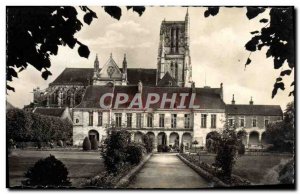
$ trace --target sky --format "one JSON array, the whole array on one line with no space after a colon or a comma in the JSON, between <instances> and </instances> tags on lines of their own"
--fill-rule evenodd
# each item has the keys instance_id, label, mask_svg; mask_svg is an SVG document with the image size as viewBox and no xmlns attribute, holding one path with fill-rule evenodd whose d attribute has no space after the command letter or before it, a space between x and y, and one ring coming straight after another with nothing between
<instances>
[{"instance_id":1,"label":"sky","mask_svg":"<svg viewBox=\"0 0 300 194\"><path fill-rule=\"evenodd\" d=\"M212 87L220 87L220 83L223 83L225 103L230 103L234 93L236 104L248 104L252 95L254 104L270 104L281 105L283 110L288 102L292 101L294 97L287 97L292 88L286 87L286 91L279 91L276 96L272 100L271 95L275 80L279 75L281 71L287 69L287 63L282 69L274 70L272 58L266 58L266 48L261 51L252 53L251 56L252 63L245 69L245 63L250 53L246 51L244 46L252 36L250 32L257 30L266 25L258 21L263 18L269 18L268 11L251 20L246 17L246 8L221 8L218 16L205 18L204 15L206 8L198 7L189 7L190 25L190 42L191 62L193 70L193 74L192 78L197 87L209 86ZM146 10L141 17L136 13L123 7L122 10L122 16L119 21L111 17L99 6L97 7L91 7L96 13L99 19L94 19L91 25L84 24L82 30L75 35L77 39L88 46L91 52L88 59L80 57L77 52L77 46L73 49L66 47L60 47L57 56L51 56L51 68L49 69L53 75L46 80L43 79L40 72L30 66L26 70L19 73L19 78L14 80L10 85L15 87L16 92L9 92L6 99L13 105L20 108L30 103L33 99L32 89L38 87L45 89L66 67L71 67L92 68L97 53L101 67L107 61L111 52L116 63L121 67L124 54L127 56L128 67L138 68L156 68L158 51L160 25L162 20L184 20L186 12L186 8L180 7L146 7ZM293 75L283 79L286 86L291 84L294 79ZM81 22L84 14L78 9Z\"/></svg>"}]
</instances>

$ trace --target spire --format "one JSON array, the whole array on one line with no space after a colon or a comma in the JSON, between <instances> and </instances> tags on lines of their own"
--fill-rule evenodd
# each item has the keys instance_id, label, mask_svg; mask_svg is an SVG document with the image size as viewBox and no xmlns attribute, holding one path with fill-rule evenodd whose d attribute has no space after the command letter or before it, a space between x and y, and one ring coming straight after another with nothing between
<instances>
[{"instance_id":1,"label":"spire","mask_svg":"<svg viewBox=\"0 0 300 194\"><path fill-rule=\"evenodd\" d=\"M94 71L98 71L99 69L99 63L98 56L96 53L96 57L94 63Z\"/></svg>"},{"instance_id":2,"label":"spire","mask_svg":"<svg viewBox=\"0 0 300 194\"><path fill-rule=\"evenodd\" d=\"M186 19L189 17L188 8L187 6L186 17L185 15Z\"/></svg>"},{"instance_id":3,"label":"spire","mask_svg":"<svg viewBox=\"0 0 300 194\"><path fill-rule=\"evenodd\" d=\"M251 105L253 105L254 101L253 103L252 95L249 103Z\"/></svg>"},{"instance_id":4,"label":"spire","mask_svg":"<svg viewBox=\"0 0 300 194\"><path fill-rule=\"evenodd\" d=\"M234 95L233 93L231 104L233 104L234 106L235 102Z\"/></svg>"},{"instance_id":5,"label":"spire","mask_svg":"<svg viewBox=\"0 0 300 194\"><path fill-rule=\"evenodd\" d=\"M110 57L112 60L112 53L110 53Z\"/></svg>"},{"instance_id":6,"label":"spire","mask_svg":"<svg viewBox=\"0 0 300 194\"><path fill-rule=\"evenodd\" d=\"M127 73L127 65L126 54L124 54L123 65L123 73Z\"/></svg>"}]
</instances>

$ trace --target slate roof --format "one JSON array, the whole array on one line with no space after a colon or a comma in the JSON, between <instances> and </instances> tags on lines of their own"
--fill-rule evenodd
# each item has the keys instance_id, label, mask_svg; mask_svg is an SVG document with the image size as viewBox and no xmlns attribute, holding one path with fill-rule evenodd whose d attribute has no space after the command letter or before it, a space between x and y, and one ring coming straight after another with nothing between
<instances>
[{"instance_id":1,"label":"slate roof","mask_svg":"<svg viewBox=\"0 0 300 194\"><path fill-rule=\"evenodd\" d=\"M170 82L171 82L171 86L175 87L178 86L175 80L169 73L170 72L167 72L162 79L158 82L157 86L170 86Z\"/></svg>"},{"instance_id":2,"label":"slate roof","mask_svg":"<svg viewBox=\"0 0 300 194\"><path fill-rule=\"evenodd\" d=\"M91 82L93 75L94 68L66 68L53 82L49 84L50 86L57 85L83 85L87 86ZM148 86L152 86L156 85L156 69L150 69L132 68L128 68L127 71L127 75L129 83L129 85L136 85L140 79L142 81L143 85ZM119 69L122 71L122 68Z\"/></svg>"},{"instance_id":3,"label":"slate roof","mask_svg":"<svg viewBox=\"0 0 300 194\"><path fill-rule=\"evenodd\" d=\"M232 115L255 115L274 116L282 116L282 114L283 114L280 106L278 105L257 105L243 104L239 104L231 105L233 104L229 104L227 105L226 106L226 110L227 114Z\"/></svg>"},{"instance_id":4,"label":"slate roof","mask_svg":"<svg viewBox=\"0 0 300 194\"><path fill-rule=\"evenodd\" d=\"M53 108L41 107L37 107L34 111L34 113L39 114L50 116L57 117L61 117L63 113L65 110L65 108Z\"/></svg>"},{"instance_id":5,"label":"slate roof","mask_svg":"<svg viewBox=\"0 0 300 194\"><path fill-rule=\"evenodd\" d=\"M129 98L126 104L123 104L118 107L119 109L128 108L130 103L135 95L138 91L138 86L115 86L115 88L108 86L98 86L89 86L86 90L86 92L81 103L74 108L101 108L100 103L100 98L106 93L114 93L115 94L113 99L109 98L105 98L104 104L109 106L111 103L114 108L117 93L124 93L128 94ZM192 95L192 88L172 87L159 87L143 86L142 93L142 97L143 107L145 107L147 97L149 93L155 93L160 96L160 100L156 103L150 105L150 108L155 109L160 108L161 101L163 93L167 93L167 98L171 98L172 94L176 93L177 95L175 103L175 108L180 105L181 98L178 93L188 93L183 106L188 107ZM199 105L201 109L225 109L225 104L221 98L220 94L221 90L220 88L195 88L196 97L194 101L194 105ZM170 109L170 102L165 104L165 109ZM134 105L133 109L138 109L138 107Z\"/></svg>"}]
</instances>

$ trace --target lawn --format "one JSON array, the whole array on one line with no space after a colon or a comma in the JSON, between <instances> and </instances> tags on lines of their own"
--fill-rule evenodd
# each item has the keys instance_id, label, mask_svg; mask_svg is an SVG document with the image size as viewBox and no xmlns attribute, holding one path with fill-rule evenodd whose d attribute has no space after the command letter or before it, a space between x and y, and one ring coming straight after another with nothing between
<instances>
[{"instance_id":1,"label":"lawn","mask_svg":"<svg viewBox=\"0 0 300 194\"><path fill-rule=\"evenodd\" d=\"M277 167L281 164L283 164L289 160L292 159L292 155L279 155L274 154L270 155L248 155L238 156L236 163L233 170L233 174L240 176L240 177L248 179L250 181L255 184L276 184L278 183L277 179L278 173ZM200 160L206 163L211 164L214 162L215 156L213 155L201 155ZM198 156L194 156L197 157L198 159Z\"/></svg>"},{"instance_id":2,"label":"lawn","mask_svg":"<svg viewBox=\"0 0 300 194\"><path fill-rule=\"evenodd\" d=\"M73 186L78 187L82 181L86 178L92 177L96 175L101 173L104 169L104 165L99 153L100 152L94 152L72 151L67 150L65 151L44 151L22 150L14 150L11 154L8 159L9 165L9 179L10 187L19 186L21 185L21 181L25 179L24 174L29 167L33 166L35 162L42 158L49 156L50 154L61 160L66 166L69 172L69 176Z\"/></svg>"}]
</instances>

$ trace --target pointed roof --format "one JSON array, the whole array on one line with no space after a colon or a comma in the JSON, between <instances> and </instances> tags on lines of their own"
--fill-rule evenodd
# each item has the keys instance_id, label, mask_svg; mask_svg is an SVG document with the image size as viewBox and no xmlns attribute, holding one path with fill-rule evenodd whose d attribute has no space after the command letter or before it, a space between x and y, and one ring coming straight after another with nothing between
<instances>
[{"instance_id":1,"label":"pointed roof","mask_svg":"<svg viewBox=\"0 0 300 194\"><path fill-rule=\"evenodd\" d=\"M169 86L178 87L178 86L175 80L170 74L171 73L167 72L162 79L158 82L157 86L163 87L164 86Z\"/></svg>"}]
</instances>

